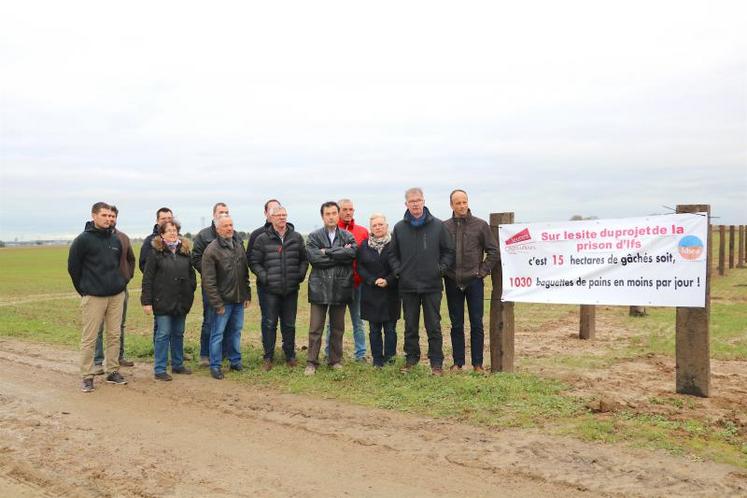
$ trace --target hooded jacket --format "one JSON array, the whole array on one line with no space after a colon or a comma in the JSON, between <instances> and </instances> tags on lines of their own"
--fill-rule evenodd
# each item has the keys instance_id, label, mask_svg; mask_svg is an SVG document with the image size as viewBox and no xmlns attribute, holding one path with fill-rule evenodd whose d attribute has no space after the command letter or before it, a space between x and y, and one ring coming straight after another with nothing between
<instances>
[{"instance_id":1,"label":"hooded jacket","mask_svg":"<svg viewBox=\"0 0 747 498\"><path fill-rule=\"evenodd\" d=\"M160 236L153 238L151 243L152 249L146 262L142 285L141 302L142 306L151 305L155 315L169 315L173 316L186 315L189 311L193 303L196 286L196 274L190 263L190 242L186 239L180 237L180 245L174 254L170 251Z\"/></svg>"},{"instance_id":2,"label":"hooded jacket","mask_svg":"<svg viewBox=\"0 0 747 498\"><path fill-rule=\"evenodd\" d=\"M203 255L201 264L202 272L202 287L211 306L218 310L226 304L239 304L251 299L248 265L243 245L235 235L231 244L225 239L218 237L207 246Z\"/></svg>"},{"instance_id":3,"label":"hooded jacket","mask_svg":"<svg viewBox=\"0 0 747 498\"><path fill-rule=\"evenodd\" d=\"M111 228L103 229L97 228L94 223L90 221L86 223L85 229L73 242L70 247L68 259L68 273L77 292L82 296L88 295L102 297L114 296L125 290L127 281L120 268L122 249L121 243Z\"/></svg>"},{"instance_id":4,"label":"hooded jacket","mask_svg":"<svg viewBox=\"0 0 747 498\"><path fill-rule=\"evenodd\" d=\"M477 278L481 279L489 274L498 261L498 245L488 223L481 219L473 216L470 210L464 218L454 216L443 222L453 241L455 249L455 262L446 270L446 276L456 282L457 286L464 288L472 281Z\"/></svg>"},{"instance_id":5,"label":"hooded jacket","mask_svg":"<svg viewBox=\"0 0 747 498\"><path fill-rule=\"evenodd\" d=\"M283 239L271 225L255 238L249 261L251 271L257 276L257 283L271 293L284 296L298 290L300 284L305 278L308 265L303 237L295 231L292 224L288 223Z\"/></svg>"},{"instance_id":6,"label":"hooded jacket","mask_svg":"<svg viewBox=\"0 0 747 498\"><path fill-rule=\"evenodd\" d=\"M452 240L442 221L431 215L428 208L424 208L425 221L417 226L413 224L414 219L410 213L406 211L403 219L396 224L393 231L391 244L390 263L399 278L399 293L415 293L419 294L441 292L443 288L442 277L454 261L454 252Z\"/></svg>"},{"instance_id":7,"label":"hooded jacket","mask_svg":"<svg viewBox=\"0 0 747 498\"><path fill-rule=\"evenodd\" d=\"M347 223L342 220L338 221L338 227L349 232L354 236L357 246L360 247L363 241L369 237L368 229L363 226L356 224L354 219ZM361 282L361 278L357 270L357 261L354 261L353 266L354 287L358 288Z\"/></svg>"},{"instance_id":8,"label":"hooded jacket","mask_svg":"<svg viewBox=\"0 0 747 498\"><path fill-rule=\"evenodd\" d=\"M308 235L306 246L306 252L307 258L312 267L308 282L308 301L313 304L338 305L351 303L353 298L353 274L352 265L355 258L357 246L352 234L336 226L334 243L330 244L326 227L321 228Z\"/></svg>"}]
</instances>

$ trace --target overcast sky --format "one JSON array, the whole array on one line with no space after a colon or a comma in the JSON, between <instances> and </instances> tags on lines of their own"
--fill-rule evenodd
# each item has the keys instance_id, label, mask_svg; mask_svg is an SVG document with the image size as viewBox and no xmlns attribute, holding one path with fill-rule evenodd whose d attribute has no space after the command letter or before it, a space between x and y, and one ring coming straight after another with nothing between
<instances>
[{"instance_id":1,"label":"overcast sky","mask_svg":"<svg viewBox=\"0 0 747 498\"><path fill-rule=\"evenodd\" d=\"M319 226L319 203L349 196L356 202L356 219L365 225L372 211L384 211L393 223L404 214L403 190L421 185L430 209L438 217L449 217L448 193L457 186L468 191L474 214L486 218L490 212L514 211L517 221L562 221L575 214L611 218L662 213L679 203L710 203L716 223L747 223L747 1L545 2L364 2L85 2L4 1L0 9L1 172L0 240L74 237L90 217L90 204L103 199L120 207L120 228L133 237L147 235L162 204L172 208L188 232L208 223L214 202L228 202L239 230L250 230L262 223L262 202L276 196L287 206L290 220L303 232Z\"/></svg>"}]
</instances>

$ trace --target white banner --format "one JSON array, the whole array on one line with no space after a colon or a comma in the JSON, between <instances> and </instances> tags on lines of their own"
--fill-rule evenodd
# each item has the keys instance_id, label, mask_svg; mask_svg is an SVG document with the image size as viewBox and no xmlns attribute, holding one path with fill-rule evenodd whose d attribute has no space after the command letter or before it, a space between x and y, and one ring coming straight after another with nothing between
<instances>
[{"instance_id":1,"label":"white banner","mask_svg":"<svg viewBox=\"0 0 747 498\"><path fill-rule=\"evenodd\" d=\"M502 301L518 302L705 307L708 217L705 213L693 214L676 214L635 218L504 225L499 227L503 290Z\"/></svg>"}]
</instances>

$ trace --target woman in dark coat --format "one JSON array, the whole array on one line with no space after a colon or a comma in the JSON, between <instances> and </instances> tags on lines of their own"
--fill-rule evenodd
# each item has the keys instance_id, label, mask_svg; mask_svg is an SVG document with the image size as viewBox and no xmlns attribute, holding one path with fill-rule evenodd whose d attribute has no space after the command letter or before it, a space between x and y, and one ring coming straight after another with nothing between
<instances>
[{"instance_id":1,"label":"woman in dark coat","mask_svg":"<svg viewBox=\"0 0 747 498\"><path fill-rule=\"evenodd\" d=\"M186 316L192 306L196 284L196 276L190 260L190 245L188 240L180 237L178 233L178 225L172 222L167 222L159 226L159 233L151 242L153 251L148 255L143 276L141 302L146 314L154 313L157 325L154 338L154 366L155 380L169 381L173 379L166 371L169 348L171 352L172 374L190 374L191 370L183 365L183 339Z\"/></svg>"},{"instance_id":2,"label":"woman in dark coat","mask_svg":"<svg viewBox=\"0 0 747 498\"><path fill-rule=\"evenodd\" d=\"M393 361L396 354L397 335L396 330L396 323L400 316L400 304L396 280L389 262L389 256L391 236L384 214L375 213L370 218L370 238L361 243L357 255L357 267L361 280L361 318L369 321L370 332L369 337L374 366L380 368L386 363Z\"/></svg>"}]
</instances>

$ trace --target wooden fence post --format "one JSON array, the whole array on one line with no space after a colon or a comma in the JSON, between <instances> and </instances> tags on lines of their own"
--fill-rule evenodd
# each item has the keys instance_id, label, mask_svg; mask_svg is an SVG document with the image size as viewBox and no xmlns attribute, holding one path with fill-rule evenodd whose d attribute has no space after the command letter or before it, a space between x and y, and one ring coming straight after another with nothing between
<instances>
[{"instance_id":1,"label":"wooden fence post","mask_svg":"<svg viewBox=\"0 0 747 498\"><path fill-rule=\"evenodd\" d=\"M595 325L596 305L580 305L580 312L579 338L586 340L594 339L596 330Z\"/></svg>"},{"instance_id":2,"label":"wooden fence post","mask_svg":"<svg viewBox=\"0 0 747 498\"><path fill-rule=\"evenodd\" d=\"M729 269L733 269L735 264L735 225L730 225L729 230Z\"/></svg>"},{"instance_id":3,"label":"wooden fence post","mask_svg":"<svg viewBox=\"0 0 747 498\"><path fill-rule=\"evenodd\" d=\"M709 330L710 305L711 247L711 232L708 231L706 244L706 257L705 308L681 307L676 307L676 335L675 339L676 359L676 393L708 397L710 393L710 363ZM676 213L691 213L706 212L710 222L710 205L678 205ZM723 234L723 225L720 232ZM722 242L719 247L724 247Z\"/></svg>"},{"instance_id":4,"label":"wooden fence post","mask_svg":"<svg viewBox=\"0 0 747 498\"><path fill-rule=\"evenodd\" d=\"M646 308L643 306L630 306L629 309L629 316L641 317L647 315Z\"/></svg>"},{"instance_id":5,"label":"wooden fence post","mask_svg":"<svg viewBox=\"0 0 747 498\"><path fill-rule=\"evenodd\" d=\"M746 229L745 225L739 225L739 236L738 243L739 241L738 260L738 268L744 268L745 264L745 233Z\"/></svg>"},{"instance_id":6,"label":"wooden fence post","mask_svg":"<svg viewBox=\"0 0 747 498\"><path fill-rule=\"evenodd\" d=\"M725 225L719 225L719 256L718 271L720 276L724 276L725 272L725 248L726 238Z\"/></svg>"},{"instance_id":7,"label":"wooden fence post","mask_svg":"<svg viewBox=\"0 0 747 498\"><path fill-rule=\"evenodd\" d=\"M492 288L490 306L489 328L490 342L491 372L514 372L514 354L515 350L514 339L515 333L514 310L514 304L510 302L501 302L502 286L502 264L499 250L499 261L491 272ZM514 222L514 212L505 213L490 213L490 227L496 240L499 240L498 233L498 226L504 224L510 224Z\"/></svg>"}]
</instances>

